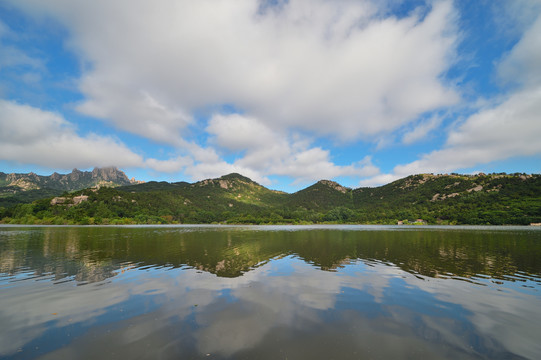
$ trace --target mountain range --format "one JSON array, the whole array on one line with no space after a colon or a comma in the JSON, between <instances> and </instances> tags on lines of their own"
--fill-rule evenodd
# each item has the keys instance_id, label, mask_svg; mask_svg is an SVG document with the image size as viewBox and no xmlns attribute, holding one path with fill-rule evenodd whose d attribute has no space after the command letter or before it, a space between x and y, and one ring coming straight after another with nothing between
<instances>
[{"instance_id":1,"label":"mountain range","mask_svg":"<svg viewBox=\"0 0 541 360\"><path fill-rule=\"evenodd\" d=\"M246 223L250 224L271 223L373 223L394 224L398 223L443 224L520 224L541 223L541 175L516 174L483 174L471 175L449 174L440 175L428 174L412 175L380 187L350 189L330 180L323 180L292 194L271 190L239 174L230 174L214 179L208 179L193 183L183 182L153 182L142 183L131 180L120 170L109 168L85 172L75 171L67 175L53 175L41 178L34 174L17 177L3 174L0 180L10 177L9 188L22 183L27 184L26 192L38 190L53 189L65 194L49 194L31 203L20 201L17 205L4 208L0 214L3 222L24 223L98 224L165 223ZM33 190L31 186L44 186ZM73 191L77 186L85 188Z\"/></svg>"},{"instance_id":2,"label":"mountain range","mask_svg":"<svg viewBox=\"0 0 541 360\"><path fill-rule=\"evenodd\" d=\"M104 168L95 168L91 171L81 171L75 168L70 174L62 174L54 173L48 176L38 175L34 173L7 173L0 172L0 206L7 206L30 202L44 197L62 194L65 191L72 191L92 187L100 187L104 186L111 187L141 183L141 182L134 179L129 180L124 172L113 167L108 167Z\"/></svg>"}]
</instances>

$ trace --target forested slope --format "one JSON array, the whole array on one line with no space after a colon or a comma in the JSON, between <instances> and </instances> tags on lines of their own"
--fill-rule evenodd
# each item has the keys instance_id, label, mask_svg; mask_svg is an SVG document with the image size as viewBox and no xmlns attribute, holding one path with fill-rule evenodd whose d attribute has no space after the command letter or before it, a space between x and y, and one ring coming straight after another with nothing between
<instances>
[{"instance_id":1,"label":"forested slope","mask_svg":"<svg viewBox=\"0 0 541 360\"><path fill-rule=\"evenodd\" d=\"M54 197L50 196L32 203L0 208L0 218L3 223L82 224L180 223L243 223L247 224L312 223L342 223L383 224L410 223L447 224L528 224L541 222L541 176L521 174L440 175L424 174L410 176L380 187L351 189L327 180L322 180L311 186L292 194L271 190L239 174L230 174L220 178L203 180L192 184L185 182L172 183L158 182L130 185L115 188L101 187L88 188Z\"/></svg>"}]
</instances>

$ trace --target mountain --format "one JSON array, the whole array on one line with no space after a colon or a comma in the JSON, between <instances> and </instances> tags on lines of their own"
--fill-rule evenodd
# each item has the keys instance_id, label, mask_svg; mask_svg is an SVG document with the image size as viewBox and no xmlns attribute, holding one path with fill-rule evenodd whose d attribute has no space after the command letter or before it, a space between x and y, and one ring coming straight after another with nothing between
<instances>
[{"instance_id":1,"label":"mountain","mask_svg":"<svg viewBox=\"0 0 541 360\"><path fill-rule=\"evenodd\" d=\"M112 187L137 183L138 181L128 179L124 172L113 167L95 168L91 171L81 171L75 168L70 174L59 174L55 172L51 175L47 176L38 175L34 173L22 174L13 173L7 174L0 171L0 206L4 206L24 202L30 202L47 196L58 195L66 191L70 191L79 190L91 187L98 187L105 186Z\"/></svg>"},{"instance_id":2,"label":"mountain","mask_svg":"<svg viewBox=\"0 0 541 360\"><path fill-rule=\"evenodd\" d=\"M19 187L21 191L47 188L66 191L78 190L95 186L113 186L128 185L137 182L133 179L129 180L123 171L113 167L95 168L91 171L81 171L75 168L70 174L59 174L55 172L51 175L47 176L38 175L34 173L22 174L11 173L7 174L0 172L0 186L4 187L8 186L15 187Z\"/></svg>"},{"instance_id":3,"label":"mountain","mask_svg":"<svg viewBox=\"0 0 541 360\"><path fill-rule=\"evenodd\" d=\"M293 194L289 197L288 205L292 207L299 207L312 210L328 210L340 206L352 207L352 189L344 187L334 181L326 180L320 180L315 184Z\"/></svg>"},{"instance_id":4,"label":"mountain","mask_svg":"<svg viewBox=\"0 0 541 360\"><path fill-rule=\"evenodd\" d=\"M210 200L211 207L220 202L226 203L229 208L236 206L252 206L265 207L279 204L283 202L287 194L279 191L270 190L246 177L233 173L216 179L209 179L201 181L191 185L185 192L185 196L195 201L200 201L205 198Z\"/></svg>"},{"instance_id":5,"label":"mountain","mask_svg":"<svg viewBox=\"0 0 541 360\"><path fill-rule=\"evenodd\" d=\"M214 179L206 179L192 184L184 182L178 183L148 183L117 188L122 192L131 194L129 199L139 202L143 198L148 202L148 206L155 208L167 208L172 218L188 218L190 222L208 223L233 216L253 214L257 214L272 208L280 207L289 195L283 192L271 190L239 174L233 173ZM152 194L152 199L145 199L149 194Z\"/></svg>"},{"instance_id":6,"label":"mountain","mask_svg":"<svg viewBox=\"0 0 541 360\"><path fill-rule=\"evenodd\" d=\"M417 216L426 217L466 224L526 224L541 221L541 175L513 174L480 174L474 175L446 174L442 175L426 174L412 175L383 186L375 188L361 188L353 190L353 199L355 208L363 208L368 212L385 213L398 219L413 219Z\"/></svg>"},{"instance_id":7,"label":"mountain","mask_svg":"<svg viewBox=\"0 0 541 360\"><path fill-rule=\"evenodd\" d=\"M423 174L410 176L376 188L358 188L353 191L353 198L356 206L366 205L381 206L402 206L431 203L435 204L449 202L455 202L482 197L496 197L502 200L509 196L534 197L540 196L539 190L540 175L512 174L493 174L487 175L482 173L477 175L464 175L454 174L446 175Z\"/></svg>"},{"instance_id":8,"label":"mountain","mask_svg":"<svg viewBox=\"0 0 541 360\"><path fill-rule=\"evenodd\" d=\"M330 180L322 180L293 194L271 190L239 174L232 174L193 183L181 182L174 183L152 182L115 187L89 188L61 196L52 194L31 204L23 204L0 210L0 219L4 218L3 222L23 223L96 224L165 223L238 223L249 224L272 223L345 223L382 224L413 223L444 224L520 224L541 223L541 175L511 174L447 175L426 174L412 175L380 187L350 189ZM116 177L108 173L107 181L122 179L128 182L123 173Z\"/></svg>"}]
</instances>

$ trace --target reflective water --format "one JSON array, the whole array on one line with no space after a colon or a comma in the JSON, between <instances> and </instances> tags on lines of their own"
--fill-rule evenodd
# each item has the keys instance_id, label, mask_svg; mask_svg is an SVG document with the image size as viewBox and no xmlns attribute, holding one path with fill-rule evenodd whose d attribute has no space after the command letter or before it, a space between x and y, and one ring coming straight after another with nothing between
<instances>
[{"instance_id":1,"label":"reflective water","mask_svg":"<svg viewBox=\"0 0 541 360\"><path fill-rule=\"evenodd\" d=\"M379 227L375 226L255 227L204 226L176 227L3 227L0 232L0 359L34 359L156 358L163 359L374 359L541 358L541 229L530 227Z\"/></svg>"}]
</instances>

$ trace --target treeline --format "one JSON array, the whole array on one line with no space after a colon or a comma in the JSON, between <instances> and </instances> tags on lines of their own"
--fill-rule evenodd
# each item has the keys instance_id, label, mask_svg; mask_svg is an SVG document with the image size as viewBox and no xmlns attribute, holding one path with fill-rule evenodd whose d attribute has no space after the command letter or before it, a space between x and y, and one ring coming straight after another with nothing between
<instances>
[{"instance_id":1,"label":"treeline","mask_svg":"<svg viewBox=\"0 0 541 360\"><path fill-rule=\"evenodd\" d=\"M178 203L174 195L168 196L153 193L135 194L126 199L120 191L112 189L101 189L98 194L75 206L50 205L51 198L36 201L30 204L21 204L12 208L0 208L0 222L10 224L50 224L54 225L71 224L205 224L219 223L240 224L301 224L324 223L380 223L391 224L396 223L395 219L383 219L361 210L355 210L345 207L338 207L323 212L299 208L257 208L253 206L241 206L241 209L219 208L212 210L185 206L183 202Z\"/></svg>"}]
</instances>

